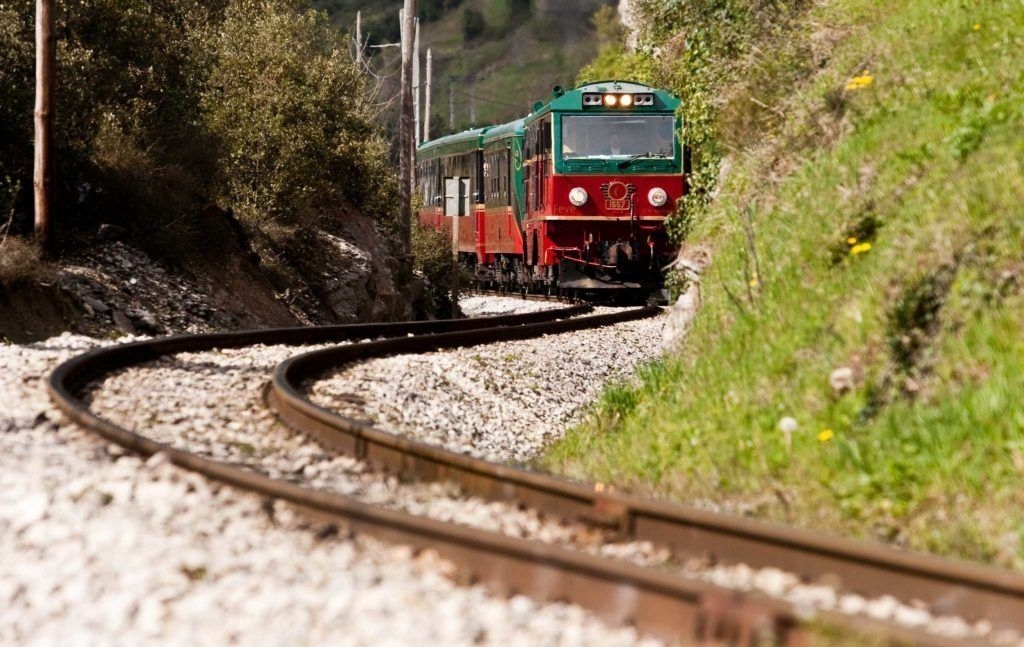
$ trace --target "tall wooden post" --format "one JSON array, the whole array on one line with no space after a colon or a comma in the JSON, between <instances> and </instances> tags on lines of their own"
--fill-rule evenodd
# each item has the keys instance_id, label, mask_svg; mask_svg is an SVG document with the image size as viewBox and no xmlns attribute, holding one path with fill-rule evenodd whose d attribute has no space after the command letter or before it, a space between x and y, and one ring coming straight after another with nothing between
<instances>
[{"instance_id":1,"label":"tall wooden post","mask_svg":"<svg viewBox=\"0 0 1024 647\"><path fill-rule=\"evenodd\" d=\"M416 147L422 141L421 134L421 95L422 91L421 86L420 47L420 24L417 17L414 24L413 65L413 81L414 128L415 134L414 140Z\"/></svg>"},{"instance_id":2,"label":"tall wooden post","mask_svg":"<svg viewBox=\"0 0 1024 647\"><path fill-rule=\"evenodd\" d=\"M399 153L400 157L401 204L401 223L402 243L406 254L411 253L412 206L414 167L414 125L412 83L414 20L416 13L415 0L404 0L404 7L400 15L402 28L401 35L402 63L401 78L400 123Z\"/></svg>"},{"instance_id":3,"label":"tall wooden post","mask_svg":"<svg viewBox=\"0 0 1024 647\"><path fill-rule=\"evenodd\" d=\"M53 142L55 70L56 63L55 18L55 0L37 0L36 23L36 73L35 132L34 185L35 226L36 243L45 254L51 253L53 245L53 224L52 220L54 185L54 146Z\"/></svg>"},{"instance_id":4,"label":"tall wooden post","mask_svg":"<svg viewBox=\"0 0 1024 647\"><path fill-rule=\"evenodd\" d=\"M449 77L449 131L454 133L455 127L455 111L454 88L454 78Z\"/></svg>"},{"instance_id":5,"label":"tall wooden post","mask_svg":"<svg viewBox=\"0 0 1024 647\"><path fill-rule=\"evenodd\" d=\"M361 11L357 11L355 31L355 62L359 71L363 72L363 51L362 28Z\"/></svg>"},{"instance_id":6,"label":"tall wooden post","mask_svg":"<svg viewBox=\"0 0 1024 647\"><path fill-rule=\"evenodd\" d=\"M425 107L424 114L423 141L430 141L431 111L432 72L432 51L428 48L426 55L426 69L425 92Z\"/></svg>"}]
</instances>

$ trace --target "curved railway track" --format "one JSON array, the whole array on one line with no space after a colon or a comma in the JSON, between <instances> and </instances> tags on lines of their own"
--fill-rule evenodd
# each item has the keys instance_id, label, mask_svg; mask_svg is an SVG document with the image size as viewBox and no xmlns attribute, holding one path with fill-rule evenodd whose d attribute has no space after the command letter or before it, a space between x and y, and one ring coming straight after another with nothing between
<instances>
[{"instance_id":1,"label":"curved railway track","mask_svg":"<svg viewBox=\"0 0 1024 647\"><path fill-rule=\"evenodd\" d=\"M564 548L454 525L364 504L348 497L297 486L162 444L91 413L83 395L89 384L120 370L173 354L265 344L296 345L387 338L337 346L300 355L278 365L265 393L268 403L286 425L316 438L324 447L356 456L378 469L413 479L454 481L469 495L523 504L550 514L610 529L625 539L650 541L668 547L681 559L695 556L720 562L777 567L812 581L830 573L846 589L868 597L887 595L924 601L934 612L959 616L969 621L986 618L997 628L1024 630L1024 575L800 531L604 491L599 488L476 459L390 434L361 421L340 416L309 401L303 385L326 373L364 359L540 336L652 316L658 308L645 308L593 316L588 305L525 314L464 320L394 324L373 324L168 337L98 349L66 361L51 374L47 387L56 405L75 422L109 440L146 456L162 451L174 464L240 488L288 501L314 515L350 529L424 548L433 548L495 591L524 593L542 601L561 600L577 603L616 623L632 623L642 631L668 639L722 639L745 644L768 632L780 642L798 643L807 636L799 614L788 603L755 593L740 594L657 569L603 559ZM942 638L887 622L820 611L815 617L828 624L918 643L942 643Z\"/></svg>"}]
</instances>

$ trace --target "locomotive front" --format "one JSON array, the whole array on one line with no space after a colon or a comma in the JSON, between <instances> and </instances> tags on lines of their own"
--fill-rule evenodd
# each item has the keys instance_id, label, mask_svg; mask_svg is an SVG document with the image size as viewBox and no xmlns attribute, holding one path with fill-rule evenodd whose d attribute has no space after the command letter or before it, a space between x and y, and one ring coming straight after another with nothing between
<instances>
[{"instance_id":1,"label":"locomotive front","mask_svg":"<svg viewBox=\"0 0 1024 647\"><path fill-rule=\"evenodd\" d=\"M524 178L527 207L524 222L524 239L528 281L578 291L628 290L633 293L658 291L663 285L663 268L674 254L664 223L685 191L684 152L678 139L679 125L675 113L679 101L667 93L640 84L612 81L589 84L565 93L556 88L554 100L538 107L525 121L524 154Z\"/></svg>"}]
</instances>

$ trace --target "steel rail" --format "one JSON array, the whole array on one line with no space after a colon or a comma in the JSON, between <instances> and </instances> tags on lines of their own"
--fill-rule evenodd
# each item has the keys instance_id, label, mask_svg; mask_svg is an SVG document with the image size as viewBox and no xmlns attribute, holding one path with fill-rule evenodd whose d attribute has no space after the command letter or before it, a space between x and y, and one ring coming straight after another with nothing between
<instances>
[{"instance_id":1,"label":"steel rail","mask_svg":"<svg viewBox=\"0 0 1024 647\"><path fill-rule=\"evenodd\" d=\"M527 338L543 327L545 332L574 329L577 319L504 331L472 331L362 343L310 352L282 362L276 369L266 397L284 424L315 436L324 446L353 455L378 467L418 480L444 480L458 483L467 494L496 500L515 501L559 516L612 527L627 539L646 540L671 547L676 557L698 557L721 563L743 563L755 567L774 566L812 582L826 574L838 579L842 590L869 597L892 596L905 601L922 600L934 614L959 616L969 621L987 619L997 628L1024 630L1024 577L1019 573L838 537L606 491L593 484L584 484L474 458L385 432L365 422L343 416L308 401L302 387L307 381L360 360L404 353L419 353L492 341Z\"/></svg>"},{"instance_id":2,"label":"steel rail","mask_svg":"<svg viewBox=\"0 0 1024 647\"><path fill-rule=\"evenodd\" d=\"M307 488L175 448L122 427L93 413L80 395L90 384L116 371L173 354L263 344L302 344L450 330L477 331L490 328L500 337L517 336L520 329L529 327L534 335L543 333L546 325L556 330L577 329L651 315L657 308L574 320L570 326L556 318L592 311L588 305L521 315L415 324L380 324L174 336L92 350L60 364L50 376L46 386L54 403L72 421L106 439L146 457L162 452L174 465L251 492L288 501L307 512L350 530L437 551L489 588L505 593L522 593L542 601L569 601L581 604L613 623L633 624L642 631L668 639L728 640L750 645L766 632L782 643L796 644L800 631L788 605L757 594L742 596L717 587L620 562L613 562L562 548L459 526L364 504L350 497Z\"/></svg>"},{"instance_id":3,"label":"steel rail","mask_svg":"<svg viewBox=\"0 0 1024 647\"><path fill-rule=\"evenodd\" d=\"M588 556L570 550L451 525L362 504L350 498L271 479L249 470L207 459L152 440L93 414L80 394L92 383L118 370L167 355L257 344L301 344L501 326L498 338L523 337L518 325L591 311L586 306L561 310L467 321L412 324L377 324L180 336L137 342L90 351L61 364L46 383L54 403L73 421L104 438L145 456L161 452L174 464L222 482L263 495L281 499L341 527L438 551L489 587L503 593L519 592L541 600L571 601L586 606L611 622L632 623L643 631L672 640L722 640L751 645L768 631L779 643L800 644L808 635L790 605L755 593L740 594L666 573ZM824 613L817 616L827 623L911 643L946 644L944 640L887 623ZM629 318L622 315L588 318L594 324ZM584 324L567 327L565 322L554 322L552 330L581 328ZM534 326L534 335L550 332Z\"/></svg>"}]
</instances>

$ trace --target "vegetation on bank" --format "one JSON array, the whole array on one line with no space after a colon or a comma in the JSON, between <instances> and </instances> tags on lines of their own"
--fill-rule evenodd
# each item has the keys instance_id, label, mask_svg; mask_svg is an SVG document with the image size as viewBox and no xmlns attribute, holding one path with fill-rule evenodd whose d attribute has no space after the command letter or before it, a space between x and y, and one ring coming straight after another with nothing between
<instances>
[{"instance_id":1,"label":"vegetation on bank","mask_svg":"<svg viewBox=\"0 0 1024 647\"><path fill-rule=\"evenodd\" d=\"M265 258L273 258L312 228L334 232L355 212L366 213L386 228L394 222L397 184L387 159L388 146L380 131L367 83L350 59L346 42L322 15L300 0L172 0L156 3L137 0L86 0L57 4L58 80L56 120L58 231L66 245L93 235L99 222L125 226L131 238L167 258L189 254L204 230L204 207L213 204L234 213ZM0 235L28 234L31 230L34 63L34 1L0 3Z\"/></svg>"},{"instance_id":2,"label":"vegetation on bank","mask_svg":"<svg viewBox=\"0 0 1024 647\"><path fill-rule=\"evenodd\" d=\"M684 136L699 150L696 190L676 218L676 233L713 250L714 262L700 282L705 305L681 352L643 369L638 385L622 385L607 391L593 419L551 450L547 463L556 470L682 501L718 504L743 514L1024 569L1024 493L1024 410L1017 399L1024 390L1024 142L1024 63L1018 53L1024 40L1024 8L1016 1L925 0L746 3L735 0L645 0L640 3L644 31L639 54L604 51L594 75L622 65L678 92L684 100ZM776 12L765 21L755 11Z\"/></svg>"}]
</instances>

